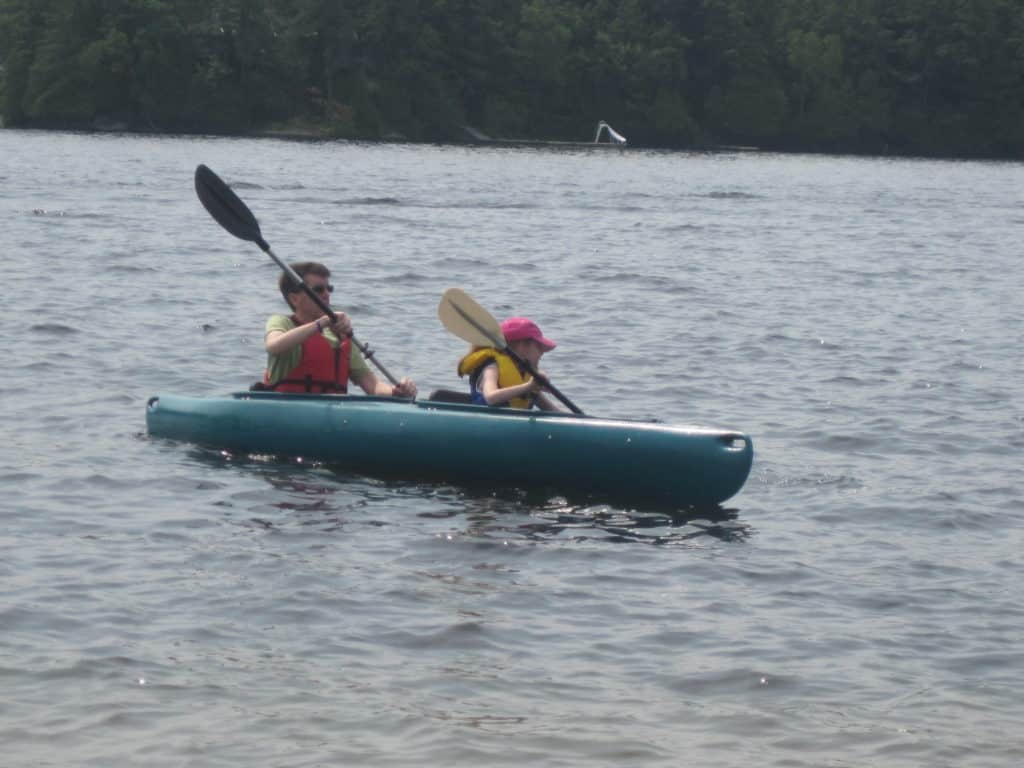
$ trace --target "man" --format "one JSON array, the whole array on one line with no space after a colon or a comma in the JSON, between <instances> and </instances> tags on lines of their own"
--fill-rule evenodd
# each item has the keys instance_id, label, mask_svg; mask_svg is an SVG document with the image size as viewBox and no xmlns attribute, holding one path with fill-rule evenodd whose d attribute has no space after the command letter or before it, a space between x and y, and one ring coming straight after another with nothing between
<instances>
[{"instance_id":1,"label":"man","mask_svg":"<svg viewBox=\"0 0 1024 768\"><path fill-rule=\"evenodd\" d=\"M352 323L344 312L335 312L337 319L334 323L300 287L295 285L287 273L283 273L278 281L281 294L293 311L292 315L272 315L266 323L265 346L268 355L267 366L264 376L264 388L284 392L307 392L321 394L342 394L348 392L348 381L354 382L368 395L415 398L417 391L416 385L407 378L394 386L377 378L351 340ZM330 272L324 265L316 262L302 262L291 266L310 289L327 305L333 288L329 282Z\"/></svg>"}]
</instances>

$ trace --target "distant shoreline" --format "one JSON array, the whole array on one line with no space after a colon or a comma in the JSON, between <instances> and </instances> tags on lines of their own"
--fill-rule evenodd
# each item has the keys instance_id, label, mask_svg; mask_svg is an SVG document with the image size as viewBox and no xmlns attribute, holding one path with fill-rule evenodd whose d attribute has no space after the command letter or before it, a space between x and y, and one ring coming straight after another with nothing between
<instances>
[{"instance_id":1,"label":"distant shoreline","mask_svg":"<svg viewBox=\"0 0 1024 768\"><path fill-rule=\"evenodd\" d=\"M327 130L313 127L269 128L246 131L222 132L213 130L183 131L149 130L118 125L102 126L12 126L4 124L0 116L0 130L16 131L63 132L104 135L175 136L191 137L204 136L223 138L261 138L303 142L340 142L374 144L400 143L465 147L505 147L618 150L627 152L633 150L674 152L766 153L820 155L820 156L897 158L921 160L971 161L1020 163L1024 160L1015 156L961 155L931 155L890 152L863 152L793 146L758 146L723 144L696 144L685 146L665 146L630 144L621 145L604 142L505 138L477 138L467 134L468 138L431 141L415 140L394 132L379 138L357 138L336 135Z\"/></svg>"}]
</instances>

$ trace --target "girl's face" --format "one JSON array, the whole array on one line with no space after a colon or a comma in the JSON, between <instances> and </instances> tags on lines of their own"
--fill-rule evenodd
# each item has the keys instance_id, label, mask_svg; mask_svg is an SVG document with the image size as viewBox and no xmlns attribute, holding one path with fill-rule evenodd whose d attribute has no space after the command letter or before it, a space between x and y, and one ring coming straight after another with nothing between
<instances>
[{"instance_id":1,"label":"girl's face","mask_svg":"<svg viewBox=\"0 0 1024 768\"><path fill-rule=\"evenodd\" d=\"M531 364L534 368L538 367L541 358L547 350L543 345L532 339L524 339L511 342L509 346L517 355Z\"/></svg>"}]
</instances>

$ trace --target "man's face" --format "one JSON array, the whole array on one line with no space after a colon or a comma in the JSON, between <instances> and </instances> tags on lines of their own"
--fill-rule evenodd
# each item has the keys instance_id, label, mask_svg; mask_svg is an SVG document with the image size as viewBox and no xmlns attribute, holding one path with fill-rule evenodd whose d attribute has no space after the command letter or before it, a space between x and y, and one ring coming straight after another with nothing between
<instances>
[{"instance_id":1,"label":"man's face","mask_svg":"<svg viewBox=\"0 0 1024 768\"><path fill-rule=\"evenodd\" d=\"M333 290L333 286L329 284L329 278L317 275L307 274L303 279L304 283L316 294L319 299L329 306L330 302L330 294ZM304 291L300 290L292 293L292 298L296 311L303 314L314 314L320 311L315 302Z\"/></svg>"}]
</instances>

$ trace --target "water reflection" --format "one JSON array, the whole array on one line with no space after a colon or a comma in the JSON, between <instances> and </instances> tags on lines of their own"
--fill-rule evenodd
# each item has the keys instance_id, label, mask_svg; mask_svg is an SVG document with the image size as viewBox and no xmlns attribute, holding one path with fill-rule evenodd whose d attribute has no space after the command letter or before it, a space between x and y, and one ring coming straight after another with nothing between
<instances>
[{"instance_id":1,"label":"water reflection","mask_svg":"<svg viewBox=\"0 0 1024 768\"><path fill-rule=\"evenodd\" d=\"M590 500L570 499L541 490L477 488L469 486L420 486L419 490L423 495L442 502L434 508L417 512L418 516L426 518L456 518L466 522L453 533L469 538L498 540L512 538L535 541L570 538L575 541L596 540L627 543L679 544L705 537L731 542L744 542L752 533L751 526L739 520L739 510L718 505L697 507L645 506L614 505Z\"/></svg>"},{"instance_id":2,"label":"water reflection","mask_svg":"<svg viewBox=\"0 0 1024 768\"><path fill-rule=\"evenodd\" d=\"M345 486L335 483L329 473L299 459L280 461L275 457L259 455L236 455L226 451L190 446L188 450L190 458L202 464L226 469L230 467L260 478L271 486L272 492L268 493L264 490L254 493L249 489L233 492L231 502L219 505L231 507L243 506L250 515L245 523L266 530L276 529L284 525L314 526L326 531L339 530L345 522L344 513L367 505L366 498L346 493Z\"/></svg>"},{"instance_id":3,"label":"water reflection","mask_svg":"<svg viewBox=\"0 0 1024 768\"><path fill-rule=\"evenodd\" d=\"M731 542L744 542L751 534L751 526L739 520L739 509L719 506L680 508L630 508L599 504L574 503L561 496L547 497L516 490L473 493L463 489L457 492L460 499L458 513L468 522L461 535L480 538L502 536L537 541L568 538L574 541L597 540L618 543L639 543L659 545L682 544L706 537Z\"/></svg>"},{"instance_id":4,"label":"water reflection","mask_svg":"<svg viewBox=\"0 0 1024 768\"><path fill-rule=\"evenodd\" d=\"M721 508L677 511L670 513L648 512L636 510L615 510L608 508L575 508L568 506L562 509L544 511L538 515L540 521L519 527L532 537L541 538L557 536L567 531L575 538L592 538L590 531L602 531L602 540L623 543L643 543L659 545L678 544L709 536L722 541L738 542L746 540L750 534L749 525L738 521L738 510Z\"/></svg>"},{"instance_id":5,"label":"water reflection","mask_svg":"<svg viewBox=\"0 0 1024 768\"><path fill-rule=\"evenodd\" d=\"M252 503L251 512L259 507L286 513L285 522L265 516L252 517L249 521L266 529L286 524L319 526L329 530L341 528L353 511L362 515L384 502L391 508L398 503L423 520L450 521L449 535L481 540L515 540L540 542L552 539L682 546L707 537L726 542L744 542L752 533L749 525L739 520L739 510L718 505L697 507L615 504L588 498L568 498L543 489L477 487L393 478L374 478L299 459L252 455L242 456L223 451L191 447L190 455L205 464L227 465L262 478L274 493L242 494L239 500ZM384 520L370 524L386 525Z\"/></svg>"}]
</instances>

